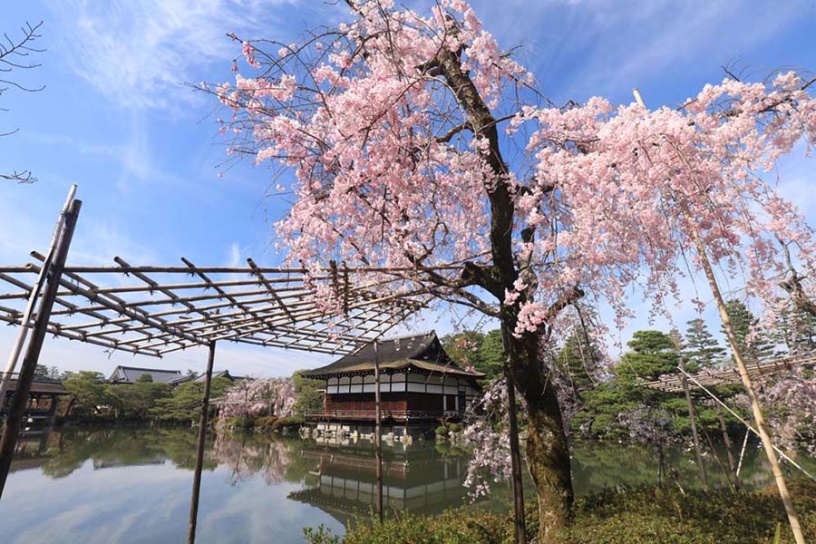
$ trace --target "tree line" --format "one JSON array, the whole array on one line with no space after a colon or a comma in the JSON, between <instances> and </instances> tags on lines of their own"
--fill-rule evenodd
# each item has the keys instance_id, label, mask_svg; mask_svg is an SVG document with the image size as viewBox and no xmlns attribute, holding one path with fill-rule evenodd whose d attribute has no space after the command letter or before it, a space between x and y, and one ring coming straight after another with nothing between
<instances>
[{"instance_id":1,"label":"tree line","mask_svg":"<svg viewBox=\"0 0 816 544\"><path fill-rule=\"evenodd\" d=\"M124 422L141 423L156 422L179 425L194 424L199 420L204 389L204 382L191 380L175 385L154 381L149 374L144 374L133 384L109 383L102 373L93 371L61 372L55 367L37 366L36 378L60 380L70 394L62 403L58 412L64 421L87 423L119 423ZM305 413L316 409L323 401L317 390L318 382L304 378L296 371L291 377L231 380L221 377L213 378L211 385L212 410L214 416L223 411L226 417L240 416L242 427L251 426L257 417L276 418L285 416L293 423L301 421ZM289 384L284 387L274 385L279 383Z\"/></svg>"},{"instance_id":2,"label":"tree line","mask_svg":"<svg viewBox=\"0 0 816 544\"><path fill-rule=\"evenodd\" d=\"M687 321L685 331L642 330L634 332L624 352L614 361L606 360L593 336L594 330L577 329L544 356L550 359L564 396L573 407L569 414L569 432L574 436L629 441L664 439L681 440L689 437L690 423L687 403L683 395L668 394L644 387L642 383L656 380L664 376L679 375L681 365L690 373L733 367L730 351L724 347L701 317ZM743 350L754 361L762 362L778 357L816 350L816 318L805 312L793 310L778 317L771 328L760 328L757 319L743 301L733 299L727 302L728 311ZM501 377L504 358L500 330L486 332L466 331L448 335L441 339L446 351L460 366L469 367L487 374L483 381L487 384ZM744 427L734 419L723 414L703 392L693 390L696 423L704 433L718 437L723 430L732 435L745 433ZM732 401L731 405L749 417L741 401L742 390L739 386L717 387L718 397ZM647 420L649 431L643 430Z\"/></svg>"}]
</instances>

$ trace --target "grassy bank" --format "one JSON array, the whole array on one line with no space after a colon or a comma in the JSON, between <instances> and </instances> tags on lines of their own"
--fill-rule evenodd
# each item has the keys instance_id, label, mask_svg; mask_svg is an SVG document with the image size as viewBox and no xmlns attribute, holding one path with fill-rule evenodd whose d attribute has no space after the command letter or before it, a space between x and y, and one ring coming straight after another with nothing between
<instances>
[{"instance_id":1,"label":"grassy bank","mask_svg":"<svg viewBox=\"0 0 816 544\"><path fill-rule=\"evenodd\" d=\"M621 492L607 491L577 501L575 524L562 533L553 544L654 544L770 544L774 542L776 530L780 530L779 543L793 543L782 506L774 489L735 493L730 490L681 492L675 489L644 487ZM405 514L382 523L362 523L349 529L343 539L320 529L306 531L309 544L455 544L501 544L514 542L512 516L463 508L448 511L435 517L421 517ZM816 542L816 484L809 481L795 481L790 486L808 542ZM529 508L527 518L528 538L532 542L539 528L535 508Z\"/></svg>"}]
</instances>

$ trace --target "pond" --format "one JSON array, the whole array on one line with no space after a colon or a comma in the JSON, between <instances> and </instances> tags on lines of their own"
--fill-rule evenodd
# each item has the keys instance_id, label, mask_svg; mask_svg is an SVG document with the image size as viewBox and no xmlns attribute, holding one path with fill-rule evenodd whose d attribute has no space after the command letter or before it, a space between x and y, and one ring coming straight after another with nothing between
<instances>
[{"instance_id":1,"label":"pond","mask_svg":"<svg viewBox=\"0 0 816 544\"><path fill-rule=\"evenodd\" d=\"M0 505L0 521L4 543L154 543L185 542L195 455L196 433L188 429L113 428L98 430L29 431L21 440ZM342 535L345 523L370 514L374 500L374 445L364 440L355 445L328 447L306 439L250 436L223 437L208 443L201 489L197 543L303 543L302 527L322 525ZM420 441L407 446L399 444L384 446L384 503L419 513L435 513L451 506L470 504L467 489L462 486L469 458L466 453L453 447ZM656 456L648 449L617 444L581 442L573 458L576 492L581 495L612 486L656 483L658 470ZM666 461L680 486L695 486L698 478L693 453L679 449L668 452ZM755 445L750 445L742 473L743 484L752 487L770 484L771 478ZM476 502L472 507L511 510L508 484L496 485L489 499ZM724 485L724 476L712 454L708 456L709 479Z\"/></svg>"}]
</instances>

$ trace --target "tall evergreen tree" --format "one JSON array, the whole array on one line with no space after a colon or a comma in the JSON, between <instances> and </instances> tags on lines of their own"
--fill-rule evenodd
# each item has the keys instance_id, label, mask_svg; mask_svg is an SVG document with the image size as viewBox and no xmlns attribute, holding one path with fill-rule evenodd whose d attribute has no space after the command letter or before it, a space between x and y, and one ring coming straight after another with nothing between
<instances>
[{"instance_id":1,"label":"tall evergreen tree","mask_svg":"<svg viewBox=\"0 0 816 544\"><path fill-rule=\"evenodd\" d=\"M626 344L633 350L624 354L615 370L618 377L631 380L635 379L654 380L662 375L676 372L679 361L679 352L675 342L670 335L656 330L635 331L632 340Z\"/></svg>"},{"instance_id":2,"label":"tall evergreen tree","mask_svg":"<svg viewBox=\"0 0 816 544\"><path fill-rule=\"evenodd\" d=\"M598 381L597 375L599 371L600 354L597 347L583 330L575 330L567 338L555 357L555 364L571 385L576 394L580 397L581 392L590 387Z\"/></svg>"},{"instance_id":3,"label":"tall evergreen tree","mask_svg":"<svg viewBox=\"0 0 816 544\"><path fill-rule=\"evenodd\" d=\"M711 334L705 321L700 318L695 318L687 322L688 327L685 336L685 346L681 353L686 360L686 367L688 371L695 372L704 369L717 367L723 363L723 359L726 349L720 346L716 338Z\"/></svg>"},{"instance_id":4,"label":"tall evergreen tree","mask_svg":"<svg viewBox=\"0 0 816 544\"><path fill-rule=\"evenodd\" d=\"M726 302L726 309L735 332L739 347L748 361L762 361L774 355L774 347L768 332L756 329L757 320L754 315L742 301L736 299L732 299Z\"/></svg>"},{"instance_id":5,"label":"tall evergreen tree","mask_svg":"<svg viewBox=\"0 0 816 544\"><path fill-rule=\"evenodd\" d=\"M810 352L816 349L816 317L803 308L787 308L777 318L771 337L774 343L782 347L787 354L794 355L804 352Z\"/></svg>"}]
</instances>

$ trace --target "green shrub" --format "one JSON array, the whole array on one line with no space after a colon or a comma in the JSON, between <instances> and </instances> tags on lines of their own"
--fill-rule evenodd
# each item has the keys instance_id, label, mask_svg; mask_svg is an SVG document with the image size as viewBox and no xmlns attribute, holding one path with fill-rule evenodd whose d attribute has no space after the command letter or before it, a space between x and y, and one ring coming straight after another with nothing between
<instances>
[{"instance_id":1,"label":"green shrub","mask_svg":"<svg viewBox=\"0 0 816 544\"><path fill-rule=\"evenodd\" d=\"M448 428L444 426L440 426L435 429L435 434L438 436L447 436L448 432Z\"/></svg>"},{"instance_id":2,"label":"green shrub","mask_svg":"<svg viewBox=\"0 0 816 544\"><path fill-rule=\"evenodd\" d=\"M278 418L272 426L272 431L278 431L284 427L298 427L301 423L298 418L290 417L285 417L281 418Z\"/></svg>"},{"instance_id":3,"label":"green shrub","mask_svg":"<svg viewBox=\"0 0 816 544\"><path fill-rule=\"evenodd\" d=\"M578 500L575 507L575 521L571 527L561 531L551 544L651 544L655 542L678 544L768 544L774 541L777 526L781 527L779 542L785 544L793 540L781 502L773 490L735 493L729 490L680 492L674 488L645 487L619 492L609 490ZM350 527L343 540L328 540L323 528L305 541L313 544L367 544L371 543L394 544L508 544L514 541L512 515L461 508L430 517L417 516L401 512L383 522L362 522ZM816 542L816 483L800 480L790 484L807 542ZM528 500L526 515L528 541L535 538L538 530L537 509L534 500Z\"/></svg>"},{"instance_id":4,"label":"green shrub","mask_svg":"<svg viewBox=\"0 0 816 544\"><path fill-rule=\"evenodd\" d=\"M457 423L450 423L448 426L450 432L455 433L460 431L461 429L461 425Z\"/></svg>"},{"instance_id":5,"label":"green shrub","mask_svg":"<svg viewBox=\"0 0 816 544\"><path fill-rule=\"evenodd\" d=\"M268 430L274 430L274 427L278 420L275 416L264 416L254 419L253 426L255 430L263 431Z\"/></svg>"}]
</instances>

